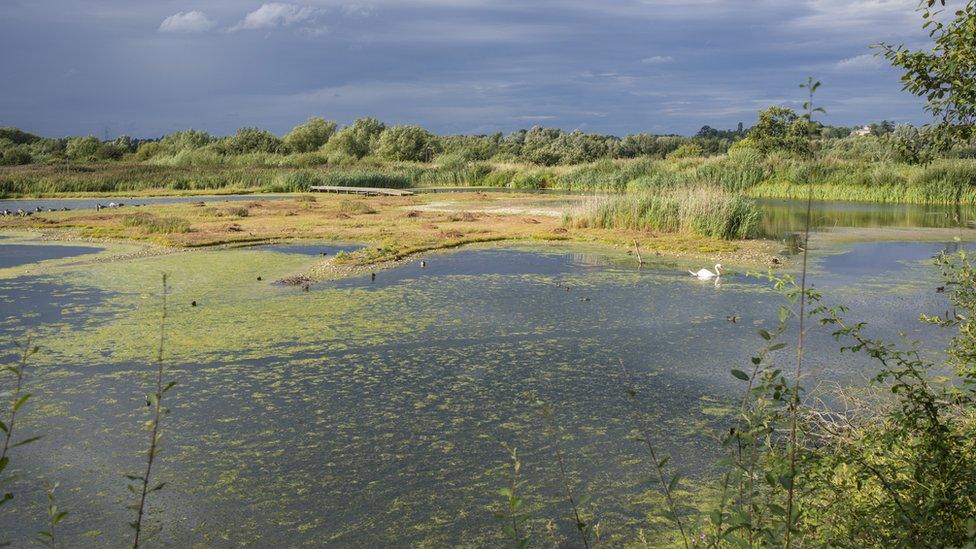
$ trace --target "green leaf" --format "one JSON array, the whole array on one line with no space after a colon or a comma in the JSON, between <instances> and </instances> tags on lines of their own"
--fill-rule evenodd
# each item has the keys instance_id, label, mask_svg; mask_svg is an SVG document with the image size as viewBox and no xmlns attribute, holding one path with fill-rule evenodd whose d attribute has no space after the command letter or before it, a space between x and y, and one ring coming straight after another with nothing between
<instances>
[{"instance_id":1,"label":"green leaf","mask_svg":"<svg viewBox=\"0 0 976 549\"><path fill-rule=\"evenodd\" d=\"M32 394L28 393L22 396L14 402L12 410L15 412L19 410L32 396Z\"/></svg>"},{"instance_id":2,"label":"green leaf","mask_svg":"<svg viewBox=\"0 0 976 549\"><path fill-rule=\"evenodd\" d=\"M744 381L748 381L749 380L749 376L744 371L737 369L732 369L731 372L732 375L737 378Z\"/></svg>"},{"instance_id":3,"label":"green leaf","mask_svg":"<svg viewBox=\"0 0 976 549\"><path fill-rule=\"evenodd\" d=\"M769 352L776 351L782 349L786 347L786 344L782 342L773 345L769 347Z\"/></svg>"},{"instance_id":4,"label":"green leaf","mask_svg":"<svg viewBox=\"0 0 976 549\"><path fill-rule=\"evenodd\" d=\"M39 436L34 436L36 437L31 437L20 441L12 445L11 448L13 448L25 445L36 441L41 439L43 437Z\"/></svg>"},{"instance_id":5,"label":"green leaf","mask_svg":"<svg viewBox=\"0 0 976 549\"><path fill-rule=\"evenodd\" d=\"M669 492L673 492L678 486L681 480L681 476L679 475L675 475L671 480L668 485L668 490Z\"/></svg>"},{"instance_id":6,"label":"green leaf","mask_svg":"<svg viewBox=\"0 0 976 549\"><path fill-rule=\"evenodd\" d=\"M768 331L764 329L759 329L758 334L765 340L770 340L772 337Z\"/></svg>"}]
</instances>

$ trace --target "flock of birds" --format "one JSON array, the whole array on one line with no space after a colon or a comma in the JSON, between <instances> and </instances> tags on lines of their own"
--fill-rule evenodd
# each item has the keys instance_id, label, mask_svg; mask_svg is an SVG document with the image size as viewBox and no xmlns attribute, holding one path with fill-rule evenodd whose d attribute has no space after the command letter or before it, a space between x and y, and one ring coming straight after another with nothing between
<instances>
[{"instance_id":1,"label":"flock of birds","mask_svg":"<svg viewBox=\"0 0 976 549\"><path fill-rule=\"evenodd\" d=\"M65 207L57 208L48 208L44 209L39 206L36 206L32 209L17 208L16 210L11 210L6 208L0 211L0 216L5 217L15 216L26 217L33 215L34 213L49 212L61 212L70 211L70 208ZM117 208L125 206L120 202L110 202L105 205L96 202L95 209L98 211L105 208Z\"/></svg>"}]
</instances>

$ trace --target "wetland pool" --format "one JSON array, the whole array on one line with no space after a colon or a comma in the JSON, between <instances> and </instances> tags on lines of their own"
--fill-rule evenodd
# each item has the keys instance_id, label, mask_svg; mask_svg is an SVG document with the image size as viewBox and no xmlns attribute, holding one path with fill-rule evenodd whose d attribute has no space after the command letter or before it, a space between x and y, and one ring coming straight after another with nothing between
<instances>
[{"instance_id":1,"label":"wetland pool","mask_svg":"<svg viewBox=\"0 0 976 549\"><path fill-rule=\"evenodd\" d=\"M323 249L331 254L345 248L304 244L193 252L71 265L29 276L0 268L0 351L9 361L12 342L30 332L41 347L27 381L35 397L22 415L21 434L43 434L41 441L16 449L10 466L20 474L12 489L18 496L0 513L0 530L16 547L28 543L44 525L44 482L60 482L58 505L71 513L59 529L69 546L118 546L128 540L131 498L123 474L140 468L148 436L143 430L159 317L160 272L168 272L171 282L165 377L178 382L167 398L163 445L155 478L168 484L151 498L149 521L159 532L153 544L190 545L483 546L501 543L501 529L493 517L509 465L507 447L518 447L534 538L545 539L545 519L554 519L562 536L573 534L556 471L553 442L539 414L539 401L549 403L563 432L559 439L577 493L588 495L606 540L622 543L655 528L647 516L658 501L641 447L629 437L636 428L619 363L625 364L651 431L678 471L696 481L710 476L718 445L714 439L742 386L728 371L745 367L761 343L756 329L773 325L781 298L758 278L732 272L717 285L691 279L684 264L658 262L638 270L627 255L576 247L483 247L428 257L377 274L315 284L308 292L268 282L308 266ZM829 302L850 305L849 317L868 321L872 334L894 338L901 331L937 350L948 336L917 321L919 312L941 314L946 306L930 256L967 245L947 242L869 242L821 246L812 257L811 280ZM827 331L815 328L809 337L805 385L862 383L875 369L865 358L841 353ZM51 247L7 238L0 241L0 257L6 258L8 246Z\"/></svg>"}]
</instances>

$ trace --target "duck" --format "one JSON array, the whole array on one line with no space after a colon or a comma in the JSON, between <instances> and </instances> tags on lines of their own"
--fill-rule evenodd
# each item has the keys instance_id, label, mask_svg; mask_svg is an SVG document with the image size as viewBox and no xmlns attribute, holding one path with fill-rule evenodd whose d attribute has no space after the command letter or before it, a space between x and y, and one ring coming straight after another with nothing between
<instances>
[{"instance_id":1,"label":"duck","mask_svg":"<svg viewBox=\"0 0 976 549\"><path fill-rule=\"evenodd\" d=\"M691 275L696 277L700 280L710 280L719 278L721 275L722 264L716 264L714 267L715 271L713 272L705 268L703 268L696 272L694 271L688 271Z\"/></svg>"}]
</instances>

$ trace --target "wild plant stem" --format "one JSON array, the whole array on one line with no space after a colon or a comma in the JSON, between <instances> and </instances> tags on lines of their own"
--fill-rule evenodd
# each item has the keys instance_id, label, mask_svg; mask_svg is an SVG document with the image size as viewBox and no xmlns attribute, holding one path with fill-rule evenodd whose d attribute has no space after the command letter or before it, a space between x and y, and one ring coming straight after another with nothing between
<instances>
[{"instance_id":1,"label":"wild plant stem","mask_svg":"<svg viewBox=\"0 0 976 549\"><path fill-rule=\"evenodd\" d=\"M670 512L678 528L682 538L683 544L686 549L690 547L688 538L681 520L678 514L676 505L669 485L665 478L663 467L658 459L656 450L651 440L650 433L646 427L646 422L642 421L641 415L636 403L636 389L630 381L628 372L624 364L623 360L619 360L630 395L630 400L635 420L641 430L643 437L643 441L648 451L655 468L660 484L665 495Z\"/></svg>"},{"instance_id":2,"label":"wild plant stem","mask_svg":"<svg viewBox=\"0 0 976 549\"><path fill-rule=\"evenodd\" d=\"M145 472L142 478L142 488L137 513L137 518L134 524L134 532L133 549L138 549L140 542L141 528L144 515L152 467L156 456L161 412L162 408L161 403L163 395L163 375L164 371L163 354L165 342L165 325L167 317L167 297L168 291L167 276L163 273L162 312L160 326L160 335L156 358L157 365L156 378L156 385L150 441Z\"/></svg>"},{"instance_id":3,"label":"wild plant stem","mask_svg":"<svg viewBox=\"0 0 976 549\"><path fill-rule=\"evenodd\" d=\"M789 485L787 490L786 527L784 542L784 547L789 548L791 544L791 535L793 527L793 511L795 495L795 488L797 444L797 433L800 381L802 370L802 365L805 331L805 314L807 279L807 272L813 191L812 183L808 182L809 191L807 202L800 290L798 319L799 329L797 344L796 361L790 407L790 419L791 423L789 443ZM812 91L811 93L811 109L812 107Z\"/></svg>"},{"instance_id":4,"label":"wild plant stem","mask_svg":"<svg viewBox=\"0 0 976 549\"><path fill-rule=\"evenodd\" d=\"M579 509L574 497L566 470L564 460L558 438L560 433L554 421L552 411L548 410L545 416L553 441L557 463L566 496L573 510L576 527L585 548L589 549L590 545L588 537L585 531L585 524L582 520Z\"/></svg>"},{"instance_id":5,"label":"wild plant stem","mask_svg":"<svg viewBox=\"0 0 976 549\"><path fill-rule=\"evenodd\" d=\"M27 360L32 353L31 338L28 336L15 373L17 378L16 385L11 406L11 410L5 434L2 452L0 452L0 461L4 460L7 456L14 433L15 423L18 410L16 404L22 396L24 370L26 366Z\"/></svg>"}]
</instances>

